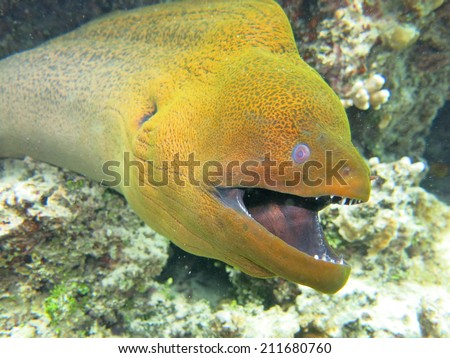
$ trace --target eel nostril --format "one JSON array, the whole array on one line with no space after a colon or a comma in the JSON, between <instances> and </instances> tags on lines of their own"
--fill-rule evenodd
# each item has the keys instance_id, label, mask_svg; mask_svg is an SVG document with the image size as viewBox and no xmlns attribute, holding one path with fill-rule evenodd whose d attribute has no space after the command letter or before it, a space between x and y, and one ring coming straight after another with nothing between
<instances>
[{"instance_id":1,"label":"eel nostril","mask_svg":"<svg viewBox=\"0 0 450 358\"><path fill-rule=\"evenodd\" d=\"M342 175L347 176L349 176L350 175L352 171L350 167L348 166L344 166L341 170Z\"/></svg>"}]
</instances>

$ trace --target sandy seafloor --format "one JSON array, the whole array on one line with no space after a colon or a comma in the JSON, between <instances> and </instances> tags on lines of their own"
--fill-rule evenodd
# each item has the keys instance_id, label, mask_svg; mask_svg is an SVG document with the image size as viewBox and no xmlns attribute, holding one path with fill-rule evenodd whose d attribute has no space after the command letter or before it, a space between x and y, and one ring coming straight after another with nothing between
<instances>
[{"instance_id":1,"label":"sandy seafloor","mask_svg":"<svg viewBox=\"0 0 450 358\"><path fill-rule=\"evenodd\" d=\"M439 55L448 56L448 48L442 43L448 34L439 25L445 18L447 2L435 1L432 8L419 1L390 1L385 9L368 6L366 2L308 2L282 1L298 40L308 38L306 56L344 100L355 100L351 90L357 81L367 81L371 73L382 74L390 91L390 100L377 110L349 106L348 111L356 143L368 160L373 175L377 175L370 202L352 207L331 206L320 216L328 241L352 266L352 274L346 286L335 295L326 295L278 278L263 280L252 278L222 263L184 253L148 227L134 214L120 195L81 176L28 158L22 160L0 159L0 337L107 337L111 336L142 337L450 337L450 247L448 194L450 190L447 162L444 158L448 141L448 101L448 61L427 51L431 45ZM3 56L27 48L114 8L140 5L133 2L81 1L76 9L57 8L49 1L39 5L32 3L1 3L0 46ZM339 45L344 55L328 63L334 52L327 53L324 42L336 41L332 29L351 28L348 42ZM387 19L404 29L414 28L400 45L396 36L382 32L379 24ZM421 70L413 55L419 48L433 70L410 82ZM356 35L358 24L363 23L374 25L363 40ZM350 73L348 69L364 59L367 73ZM303 21L301 15L316 18L315 27ZM424 97L407 100L419 87ZM359 57L348 56L352 47ZM410 116L404 119L399 107ZM366 127L375 134L367 137Z\"/></svg>"}]
</instances>

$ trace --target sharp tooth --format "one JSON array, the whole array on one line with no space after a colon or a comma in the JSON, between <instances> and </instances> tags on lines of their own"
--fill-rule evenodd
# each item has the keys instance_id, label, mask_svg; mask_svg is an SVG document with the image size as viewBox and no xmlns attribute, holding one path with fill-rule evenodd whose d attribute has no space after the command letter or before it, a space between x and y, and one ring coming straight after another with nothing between
<instances>
[{"instance_id":1,"label":"sharp tooth","mask_svg":"<svg viewBox=\"0 0 450 358\"><path fill-rule=\"evenodd\" d=\"M247 214L249 214L245 206L246 205L244 205L238 200L239 207Z\"/></svg>"},{"instance_id":2,"label":"sharp tooth","mask_svg":"<svg viewBox=\"0 0 450 358\"><path fill-rule=\"evenodd\" d=\"M330 199L331 201L334 197L332 194L330 197Z\"/></svg>"},{"instance_id":3,"label":"sharp tooth","mask_svg":"<svg viewBox=\"0 0 450 358\"><path fill-rule=\"evenodd\" d=\"M242 197L238 194L236 194L236 199L240 208L248 215L250 216L250 215L245 205L242 200Z\"/></svg>"},{"instance_id":4,"label":"sharp tooth","mask_svg":"<svg viewBox=\"0 0 450 358\"><path fill-rule=\"evenodd\" d=\"M315 197L316 202L318 199L319 201L319 197Z\"/></svg>"},{"instance_id":5,"label":"sharp tooth","mask_svg":"<svg viewBox=\"0 0 450 358\"><path fill-rule=\"evenodd\" d=\"M327 261L326 254L323 254L321 259L324 261Z\"/></svg>"},{"instance_id":6,"label":"sharp tooth","mask_svg":"<svg viewBox=\"0 0 450 358\"><path fill-rule=\"evenodd\" d=\"M315 256L314 254L314 259L318 260L319 258L320 257L316 254Z\"/></svg>"},{"instance_id":7,"label":"sharp tooth","mask_svg":"<svg viewBox=\"0 0 450 358\"><path fill-rule=\"evenodd\" d=\"M340 257L340 262L339 262L342 266L344 263L343 257Z\"/></svg>"}]
</instances>

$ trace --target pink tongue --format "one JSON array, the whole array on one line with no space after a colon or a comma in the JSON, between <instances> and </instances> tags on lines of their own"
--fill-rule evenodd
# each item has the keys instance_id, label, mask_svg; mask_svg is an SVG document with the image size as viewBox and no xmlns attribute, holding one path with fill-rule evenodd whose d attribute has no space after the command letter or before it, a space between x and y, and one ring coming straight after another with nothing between
<instances>
[{"instance_id":1,"label":"pink tongue","mask_svg":"<svg viewBox=\"0 0 450 358\"><path fill-rule=\"evenodd\" d=\"M288 195L266 190L257 191L247 196L242 188L217 188L218 192L223 203L242 214L247 213L267 230L291 246L313 257L328 260L338 261L339 259L327 243L321 226L318 217L318 206L316 200L308 200L308 198L293 197Z\"/></svg>"},{"instance_id":2,"label":"pink tongue","mask_svg":"<svg viewBox=\"0 0 450 358\"><path fill-rule=\"evenodd\" d=\"M263 205L259 205L248 208L252 217L262 225L270 232L280 238L288 244L312 256L316 255L320 255L324 253L324 237L322 229L318 219L317 212L297 206L285 204L281 205L275 202L270 202Z\"/></svg>"}]
</instances>

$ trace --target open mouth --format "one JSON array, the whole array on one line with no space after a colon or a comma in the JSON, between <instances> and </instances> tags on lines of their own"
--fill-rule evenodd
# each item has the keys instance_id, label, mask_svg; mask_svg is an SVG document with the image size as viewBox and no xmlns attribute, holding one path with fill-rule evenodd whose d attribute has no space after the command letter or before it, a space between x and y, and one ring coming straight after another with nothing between
<instances>
[{"instance_id":1,"label":"open mouth","mask_svg":"<svg viewBox=\"0 0 450 358\"><path fill-rule=\"evenodd\" d=\"M296 249L316 259L336 264L347 265L343 258L336 255L326 241L319 219L318 212L332 203L347 205L357 204L363 201L355 199L344 198L337 196L301 197L260 188L217 188L220 199L227 206L250 217L261 225L268 231Z\"/></svg>"}]
</instances>

